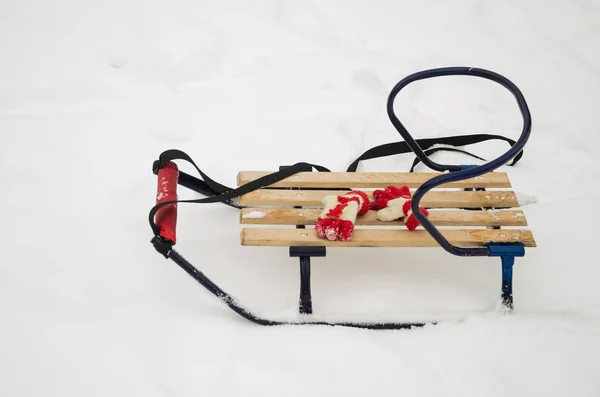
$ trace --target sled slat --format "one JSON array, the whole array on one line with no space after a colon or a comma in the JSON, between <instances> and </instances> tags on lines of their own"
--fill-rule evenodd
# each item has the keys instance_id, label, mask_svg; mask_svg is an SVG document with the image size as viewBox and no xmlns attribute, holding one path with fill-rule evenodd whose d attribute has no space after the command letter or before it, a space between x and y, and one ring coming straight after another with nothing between
<instances>
[{"instance_id":1,"label":"sled slat","mask_svg":"<svg viewBox=\"0 0 600 397\"><path fill-rule=\"evenodd\" d=\"M527 220L522 210L481 211L447 210L430 211L428 218L435 226L527 226ZM321 212L321 209L265 208L242 208L240 218L240 224L288 225L314 225ZM356 225L383 226L396 226L403 225L402 220L388 222L378 221L375 211L370 211L366 214L356 218Z\"/></svg>"},{"instance_id":2,"label":"sled slat","mask_svg":"<svg viewBox=\"0 0 600 397\"><path fill-rule=\"evenodd\" d=\"M405 185L411 188L418 188L426 181L442 173L402 173L380 172L302 172L269 186L274 187L333 188L383 188L389 185L401 186ZM438 186L442 188L510 188L511 184L506 173L502 172L493 172L475 178L454 182ZM240 186L271 173L264 171L240 171L236 182Z\"/></svg>"},{"instance_id":3,"label":"sled slat","mask_svg":"<svg viewBox=\"0 0 600 397\"><path fill-rule=\"evenodd\" d=\"M426 230L374 230L358 229L354 231L352 240L347 242L339 241L331 241L317 237L314 229L270 228L246 228L241 230L241 244L247 246L316 246L339 247L440 247ZM472 247L483 246L490 241L499 242L521 242L527 247L535 247L536 243L530 230L505 230L447 229L439 231L453 244L464 247Z\"/></svg>"},{"instance_id":4,"label":"sled slat","mask_svg":"<svg viewBox=\"0 0 600 397\"><path fill-rule=\"evenodd\" d=\"M434 190L427 193L420 202L423 207L430 208L465 208L498 207L506 208L519 206L515 193L512 191L438 191ZM246 194L240 197L239 204L243 206L313 206L322 207L322 198L328 195L343 195L346 191L328 190L304 190L300 191L271 189L261 189ZM367 192L371 199L372 195Z\"/></svg>"}]
</instances>

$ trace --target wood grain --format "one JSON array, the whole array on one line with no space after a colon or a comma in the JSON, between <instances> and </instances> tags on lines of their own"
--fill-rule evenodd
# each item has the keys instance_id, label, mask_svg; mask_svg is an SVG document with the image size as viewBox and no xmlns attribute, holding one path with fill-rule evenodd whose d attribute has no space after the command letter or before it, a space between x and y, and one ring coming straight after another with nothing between
<instances>
[{"instance_id":1,"label":"wood grain","mask_svg":"<svg viewBox=\"0 0 600 397\"><path fill-rule=\"evenodd\" d=\"M522 210L481 211L449 210L430 211L428 218L435 226L527 226L527 220ZM265 208L243 208L240 212L240 224L287 225L314 225L321 212L321 209ZM388 222L384 222L377 219L375 210L357 218L356 225L381 226L394 226L403 225L402 220Z\"/></svg>"},{"instance_id":2,"label":"wood grain","mask_svg":"<svg viewBox=\"0 0 600 397\"><path fill-rule=\"evenodd\" d=\"M411 188L419 188L425 181L442 174L433 172L413 173L371 172L303 172L294 175L272 185L269 187L301 187L324 188L383 188L389 185L394 185L398 186L405 185ZM474 188L478 187L495 188L510 188L511 184L506 172L493 172L469 179L440 185L441 188ZM237 184L240 186L271 173L266 171L240 171L237 177Z\"/></svg>"},{"instance_id":3,"label":"wood grain","mask_svg":"<svg viewBox=\"0 0 600 397\"><path fill-rule=\"evenodd\" d=\"M421 201L422 206L428 208L477 208L502 207L506 208L519 206L515 193L511 191L440 191L434 190L428 192ZM240 197L239 204L243 206L322 206L322 199L327 195L340 195L345 193L344 191L332 190L304 190L300 191L296 190L261 189L246 194ZM370 192L369 197L372 199Z\"/></svg>"},{"instance_id":4,"label":"wood grain","mask_svg":"<svg viewBox=\"0 0 600 397\"><path fill-rule=\"evenodd\" d=\"M244 228L241 232L241 244L245 246L316 246L339 247L440 247L425 229L412 231L406 230L355 230L351 241L346 242L321 239L317 237L314 229L276 228ZM527 247L535 247L536 243L530 230L523 229L503 230L481 229L447 229L440 231L452 244L463 247L473 247L482 246L490 241L499 242L521 242Z\"/></svg>"}]
</instances>

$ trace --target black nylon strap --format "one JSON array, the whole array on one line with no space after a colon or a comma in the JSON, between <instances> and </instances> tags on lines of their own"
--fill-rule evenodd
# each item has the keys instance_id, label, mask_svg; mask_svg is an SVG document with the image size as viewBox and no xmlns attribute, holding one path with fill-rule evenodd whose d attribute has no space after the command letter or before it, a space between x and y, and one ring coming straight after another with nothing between
<instances>
[{"instance_id":1,"label":"black nylon strap","mask_svg":"<svg viewBox=\"0 0 600 397\"><path fill-rule=\"evenodd\" d=\"M486 134L475 134L471 135L467 135L421 139L415 140L424 151L437 144L453 146L465 146L495 139L506 141L512 146L516 143L514 140L500 135ZM356 172L358 166L361 161L412 152L406 142L402 141L377 146L368 150L360 156L347 168L347 172ZM523 155L523 150L512 160L511 166L515 165ZM462 152L477 158L481 158L463 150ZM417 164L413 163L413 167Z\"/></svg>"},{"instance_id":2,"label":"black nylon strap","mask_svg":"<svg viewBox=\"0 0 600 397\"><path fill-rule=\"evenodd\" d=\"M203 179L202 181L215 195L201 199L185 200L175 200L161 203L153 207L149 214L149 222L156 237L160 234L160 230L154 222L154 217L157 211L164 206L175 203L226 203L237 208L241 208L233 202L234 199L253 191L264 188L295 174L313 168L320 172L331 172L327 168L309 163L300 162L281 170L264 176L235 189L223 185L213 180L200 169L189 155L180 150L171 149L162 153L153 165L153 171L156 175L159 169L163 167L167 162L175 160L185 160L192 164ZM515 141L500 135L480 134L444 137L417 140L418 144L422 147L426 154L429 155L441 150L460 152L482 160L484 159L466 151L459 149L447 147L442 147L430 149L434 145L439 144L453 146L464 146L494 139L504 140L513 146ZM405 142L394 142L369 149L358 158L348 167L347 172L356 172L360 161L400 154L407 153L412 151ZM509 165L515 165L523 155L522 150ZM421 161L416 157L409 172L414 172L415 167Z\"/></svg>"},{"instance_id":3,"label":"black nylon strap","mask_svg":"<svg viewBox=\"0 0 600 397\"><path fill-rule=\"evenodd\" d=\"M200 199L186 200L175 200L164 202L154 206L150 211L149 216L149 222L155 236L160 235L160 230L154 221L155 214L161 208L167 205L175 203L209 203L226 202L248 193L268 186L295 174L313 168L320 172L330 172L326 167L303 162L297 163L282 170L264 176L234 189L228 187L217 183L200 170L191 157L184 152L176 149L172 149L164 152L159 156L159 160L153 164L153 170L156 174L168 161L179 160L185 160L192 164L201 176L203 177L204 181L216 194L213 196Z\"/></svg>"},{"instance_id":4,"label":"black nylon strap","mask_svg":"<svg viewBox=\"0 0 600 397\"><path fill-rule=\"evenodd\" d=\"M436 148L425 150L424 149L424 153L428 156L436 152L441 151L449 151L461 153L465 154L483 161L487 161L486 160L478 156L464 150L454 148L446 147L438 147L440 148ZM414 172L415 167L420 163L421 163L421 160L417 157L416 157L411 167L409 172Z\"/></svg>"},{"instance_id":5,"label":"black nylon strap","mask_svg":"<svg viewBox=\"0 0 600 397\"><path fill-rule=\"evenodd\" d=\"M187 161L193 165L198 172L202 177L204 182L208 187L211 190L216 194L224 193L232 189L220 184L212 179L207 175L201 171L190 156L184 152L180 150L174 149L169 150L165 151L159 156L159 160L154 163L153 168L155 175L167 162L180 159Z\"/></svg>"}]
</instances>

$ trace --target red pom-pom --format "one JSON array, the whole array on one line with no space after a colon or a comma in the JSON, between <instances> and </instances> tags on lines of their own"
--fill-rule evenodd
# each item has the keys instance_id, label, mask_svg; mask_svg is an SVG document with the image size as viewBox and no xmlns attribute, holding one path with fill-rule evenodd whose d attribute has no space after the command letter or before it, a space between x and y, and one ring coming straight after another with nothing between
<instances>
[{"instance_id":1,"label":"red pom-pom","mask_svg":"<svg viewBox=\"0 0 600 397\"><path fill-rule=\"evenodd\" d=\"M406 186L397 187L395 186L388 186L386 189L391 195L394 198L411 198L411 194L409 188Z\"/></svg>"},{"instance_id":2,"label":"red pom-pom","mask_svg":"<svg viewBox=\"0 0 600 397\"><path fill-rule=\"evenodd\" d=\"M406 186L397 187L391 185L382 190L376 190L372 193L375 200L371 203L370 208L374 210L379 210L387 207L389 201L400 197L408 199L412 197L411 196L410 189Z\"/></svg>"},{"instance_id":3,"label":"red pom-pom","mask_svg":"<svg viewBox=\"0 0 600 397\"><path fill-rule=\"evenodd\" d=\"M372 193L375 200L384 199L387 193L386 191L380 189L373 191L373 193Z\"/></svg>"},{"instance_id":4,"label":"red pom-pom","mask_svg":"<svg viewBox=\"0 0 600 397\"><path fill-rule=\"evenodd\" d=\"M342 221L338 219L333 219L333 220L330 224L326 229L325 231L325 235L327 239L332 241L337 240L340 230L341 223Z\"/></svg>"},{"instance_id":5,"label":"red pom-pom","mask_svg":"<svg viewBox=\"0 0 600 397\"><path fill-rule=\"evenodd\" d=\"M381 209L386 208L388 205L389 200L384 198L380 198L372 202L370 208L377 211Z\"/></svg>"},{"instance_id":6,"label":"red pom-pom","mask_svg":"<svg viewBox=\"0 0 600 397\"><path fill-rule=\"evenodd\" d=\"M379 210L387 207L387 202L393 198L391 194L388 191L384 190L375 190L373 193L374 200L370 205L370 209L377 210Z\"/></svg>"},{"instance_id":7,"label":"red pom-pom","mask_svg":"<svg viewBox=\"0 0 600 397\"><path fill-rule=\"evenodd\" d=\"M353 231L355 226L350 220L342 220L331 218L319 218L315 225L315 230L319 238L325 238L329 240L335 240L350 241L352 237Z\"/></svg>"},{"instance_id":8,"label":"red pom-pom","mask_svg":"<svg viewBox=\"0 0 600 397\"><path fill-rule=\"evenodd\" d=\"M350 241L352 237L352 234L354 229L354 225L351 221L345 220L341 220L340 223L338 238L343 241Z\"/></svg>"},{"instance_id":9,"label":"red pom-pom","mask_svg":"<svg viewBox=\"0 0 600 397\"><path fill-rule=\"evenodd\" d=\"M319 238L325 238L326 236L326 230L328 227L334 220L333 218L318 218L315 225L315 230Z\"/></svg>"}]
</instances>

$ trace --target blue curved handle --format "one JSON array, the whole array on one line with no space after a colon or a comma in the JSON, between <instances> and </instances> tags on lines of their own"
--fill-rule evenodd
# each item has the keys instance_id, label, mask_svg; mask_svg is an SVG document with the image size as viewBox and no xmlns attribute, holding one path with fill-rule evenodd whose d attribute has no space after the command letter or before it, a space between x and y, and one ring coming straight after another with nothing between
<instances>
[{"instance_id":1,"label":"blue curved handle","mask_svg":"<svg viewBox=\"0 0 600 397\"><path fill-rule=\"evenodd\" d=\"M465 248L456 246L450 243L430 221L419 210L419 202L427 192L439 185L475 177L488 173L507 163L521 151L529 139L531 128L531 116L526 102L521 92L516 85L502 75L484 69L468 67L446 67L427 70L415 73L401 80L392 90L389 96L387 106L388 114L392 123L416 155L424 164L433 169L442 172L447 171L451 172L433 178L427 181L417 189L413 196L412 203L412 211L416 218L437 242L449 253L460 256L489 256L490 252L489 247ZM520 138L507 152L495 159L485 164L464 170L461 166L439 164L429 159L418 144L412 137L396 116L393 109L394 100L399 91L410 83L427 78L454 75L462 75L479 77L491 80L505 87L514 95L523 118L523 128Z\"/></svg>"}]
</instances>

